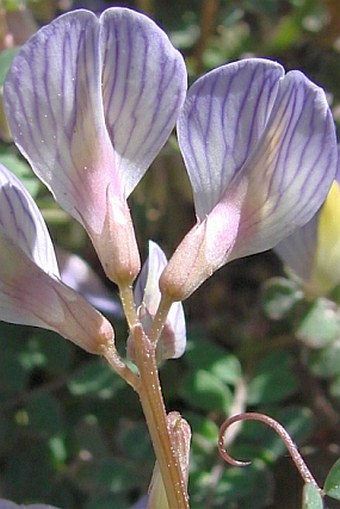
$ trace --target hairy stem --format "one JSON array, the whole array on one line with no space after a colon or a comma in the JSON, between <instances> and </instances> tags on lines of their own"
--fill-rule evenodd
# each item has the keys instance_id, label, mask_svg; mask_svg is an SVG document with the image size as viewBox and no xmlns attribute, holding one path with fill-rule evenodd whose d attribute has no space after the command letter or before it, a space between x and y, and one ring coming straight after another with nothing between
<instances>
[{"instance_id":1,"label":"hairy stem","mask_svg":"<svg viewBox=\"0 0 340 509\"><path fill-rule=\"evenodd\" d=\"M153 445L161 473L168 501L169 509L189 509L187 491L177 453L173 445L168 426L166 413L158 373L155 355L155 346L145 334L140 324L136 325L131 331L134 337L136 356L136 363L139 370L140 378L140 384L138 392L147 423Z\"/></svg>"}]
</instances>

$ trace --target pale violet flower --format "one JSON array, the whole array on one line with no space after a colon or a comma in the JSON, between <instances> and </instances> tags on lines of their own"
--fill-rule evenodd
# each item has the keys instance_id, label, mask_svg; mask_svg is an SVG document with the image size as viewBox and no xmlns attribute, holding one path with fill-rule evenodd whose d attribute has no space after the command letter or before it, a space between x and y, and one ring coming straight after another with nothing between
<instances>
[{"instance_id":1,"label":"pale violet flower","mask_svg":"<svg viewBox=\"0 0 340 509\"><path fill-rule=\"evenodd\" d=\"M56 252L61 278L64 283L79 293L97 309L104 313L111 318L118 318L122 319L124 315L121 304L115 294L107 288L99 276L84 259L77 255L58 248Z\"/></svg>"},{"instance_id":2,"label":"pale violet flower","mask_svg":"<svg viewBox=\"0 0 340 509\"><path fill-rule=\"evenodd\" d=\"M160 303L161 297L159 286L159 278L167 264L167 260L165 255L161 248L155 242L149 241L149 254L145 263L137 280L134 293L139 318L147 334L150 329ZM183 307L181 302L174 302L170 308L165 324L158 342L156 354L158 362L171 358L177 358L184 354L186 343L186 325ZM132 338L130 336L128 344L128 356L133 359L134 358Z\"/></svg>"},{"instance_id":3,"label":"pale violet flower","mask_svg":"<svg viewBox=\"0 0 340 509\"><path fill-rule=\"evenodd\" d=\"M340 156L338 161L336 178L333 183L325 201L320 209L307 224L279 243L275 250L286 265L301 281L307 292L310 296L319 296L328 294L334 287L340 284Z\"/></svg>"},{"instance_id":4,"label":"pale violet flower","mask_svg":"<svg viewBox=\"0 0 340 509\"><path fill-rule=\"evenodd\" d=\"M170 135L185 97L187 76L183 58L172 45L167 36L154 22L144 15L126 8L114 7L103 12L100 17L87 10L76 10L61 16L40 30L24 45L14 60L4 86L4 106L15 143L30 163L37 176L49 187L59 204L85 227L92 240L107 276L118 284L131 284L140 269L139 254L127 202L128 198Z\"/></svg>"},{"instance_id":5,"label":"pale violet flower","mask_svg":"<svg viewBox=\"0 0 340 509\"><path fill-rule=\"evenodd\" d=\"M185 104L177 124L179 143L193 189L197 223L181 242L160 279L161 292L172 300L181 300L187 297L216 270L233 259L269 249L311 219L324 200L334 178L337 156L335 128L324 92L299 71L285 72L281 65L269 60L252 58L222 66L197 80L188 92Z\"/></svg>"},{"instance_id":6,"label":"pale violet flower","mask_svg":"<svg viewBox=\"0 0 340 509\"><path fill-rule=\"evenodd\" d=\"M42 504L22 505L18 505L11 501L3 499L0 499L0 509L59 509L54 506Z\"/></svg>"},{"instance_id":7,"label":"pale violet flower","mask_svg":"<svg viewBox=\"0 0 340 509\"><path fill-rule=\"evenodd\" d=\"M40 327L56 331L91 353L102 353L102 348L113 341L114 334L111 326L107 320L76 292L67 286L61 281L52 242L40 212L35 203L20 181L4 166L0 165L0 320L15 323Z\"/></svg>"}]
</instances>

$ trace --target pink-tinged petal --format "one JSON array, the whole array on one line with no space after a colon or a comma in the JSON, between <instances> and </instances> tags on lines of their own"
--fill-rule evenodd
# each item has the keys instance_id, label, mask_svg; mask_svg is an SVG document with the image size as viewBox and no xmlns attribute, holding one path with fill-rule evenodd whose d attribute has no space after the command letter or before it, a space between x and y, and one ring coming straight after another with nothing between
<instances>
[{"instance_id":1,"label":"pink-tinged petal","mask_svg":"<svg viewBox=\"0 0 340 509\"><path fill-rule=\"evenodd\" d=\"M219 202L201 223L198 219L198 223L188 232L172 256L160 277L160 287L161 293L166 295L174 301L182 301L188 297L223 264L232 251L236 241L240 220L241 210L239 205L242 201L245 192L241 187L239 197L229 202Z\"/></svg>"},{"instance_id":2,"label":"pink-tinged petal","mask_svg":"<svg viewBox=\"0 0 340 509\"><path fill-rule=\"evenodd\" d=\"M173 47L166 34L151 20L140 13L123 8L112 8L105 11L100 18L101 28L101 48L103 52L103 97L106 125L116 156L116 169L120 181L124 182L124 191L126 197L130 194L168 138L174 126L185 97L187 82L187 75L184 60L178 51Z\"/></svg>"},{"instance_id":3,"label":"pink-tinged petal","mask_svg":"<svg viewBox=\"0 0 340 509\"><path fill-rule=\"evenodd\" d=\"M56 331L90 353L102 353L101 348L113 340L114 334L110 323L77 293L65 285L61 281L45 272L32 261L2 230L0 236L0 320L15 323L40 327Z\"/></svg>"},{"instance_id":4,"label":"pink-tinged petal","mask_svg":"<svg viewBox=\"0 0 340 509\"><path fill-rule=\"evenodd\" d=\"M43 219L32 198L19 180L0 164L0 320L45 328L56 331L88 351L94 353L100 353L100 347L113 339L113 333L111 325L77 293L66 286L58 279L59 272L52 243Z\"/></svg>"},{"instance_id":5,"label":"pink-tinged petal","mask_svg":"<svg viewBox=\"0 0 340 509\"><path fill-rule=\"evenodd\" d=\"M37 174L51 190L59 204L85 226L91 238L108 277L120 285L132 283L141 268L132 222L126 199L147 169L152 160L164 144L174 125L184 99L186 84L186 75L183 59L157 25L145 16L125 8L113 8L104 12L99 19L91 12L83 10L71 12L60 17L33 36L15 58L4 87L4 103L14 140Z\"/></svg>"},{"instance_id":6,"label":"pink-tinged petal","mask_svg":"<svg viewBox=\"0 0 340 509\"><path fill-rule=\"evenodd\" d=\"M189 97L178 124L180 144L193 186L198 222L180 244L160 278L161 291L175 300L182 300L187 297L215 271L229 261L274 247L278 242L310 220L325 199L335 175L337 158L337 152L335 128L324 92L298 71L292 71L282 77L282 68L272 62L256 59L219 68L201 79ZM244 75L247 95L243 94L242 81ZM251 76L260 81L253 88ZM235 133L228 129L228 120Z\"/></svg>"},{"instance_id":7,"label":"pink-tinged petal","mask_svg":"<svg viewBox=\"0 0 340 509\"><path fill-rule=\"evenodd\" d=\"M220 200L231 181L238 174L262 135L273 105L277 92L279 79L283 74L283 68L277 63L261 59L248 59L223 66L207 74L195 82L190 89L177 125L179 143L193 188L196 212L197 216L202 220Z\"/></svg>"},{"instance_id":8,"label":"pink-tinged petal","mask_svg":"<svg viewBox=\"0 0 340 509\"><path fill-rule=\"evenodd\" d=\"M58 276L59 272L53 245L45 223L39 210L34 201L18 178L5 167L0 164L0 232L5 233L8 238L25 252L28 257L46 272Z\"/></svg>"},{"instance_id":9,"label":"pink-tinged petal","mask_svg":"<svg viewBox=\"0 0 340 509\"><path fill-rule=\"evenodd\" d=\"M29 161L34 171L51 190L59 204L85 226L91 225L92 230L99 233L105 218L106 206L106 189L109 182L115 187L115 193L123 195L116 177L114 156L112 146L106 130L101 95L101 57L98 43L99 33L99 23L95 14L81 10L63 15L37 32L23 47L14 60L4 86L4 104L10 126L15 142L23 154Z\"/></svg>"},{"instance_id":10,"label":"pink-tinged petal","mask_svg":"<svg viewBox=\"0 0 340 509\"><path fill-rule=\"evenodd\" d=\"M149 256L145 263L137 280L134 294L136 304L138 308L139 315L146 332L150 329L152 321L157 311L161 299L161 295L159 287L159 279L162 272L167 264L167 260L165 254L155 242L149 241ZM181 303L175 302L171 307L163 330L157 345L157 360L160 362L166 359L180 357L184 353L186 345L186 327L183 307ZM132 358L134 357L131 339L129 339L128 355Z\"/></svg>"},{"instance_id":11,"label":"pink-tinged petal","mask_svg":"<svg viewBox=\"0 0 340 509\"><path fill-rule=\"evenodd\" d=\"M93 200L101 199L106 204L107 185L111 185L117 198L127 198L167 139L174 125L185 97L186 85L186 71L183 59L160 28L146 16L125 8L112 8L105 11L99 20L89 11L79 10L64 15L39 31L23 48L15 59L5 83L5 106L16 142L39 176L51 189L60 204L81 222L85 219L91 223ZM85 196L88 211L82 209ZM103 212L97 223L106 216Z\"/></svg>"}]
</instances>

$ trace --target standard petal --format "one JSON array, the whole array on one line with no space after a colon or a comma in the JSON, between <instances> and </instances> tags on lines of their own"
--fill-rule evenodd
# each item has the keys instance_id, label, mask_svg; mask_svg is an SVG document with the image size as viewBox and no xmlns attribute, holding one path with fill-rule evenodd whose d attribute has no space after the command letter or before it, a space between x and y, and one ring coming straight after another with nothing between
<instances>
[{"instance_id":1,"label":"standard petal","mask_svg":"<svg viewBox=\"0 0 340 509\"><path fill-rule=\"evenodd\" d=\"M106 197L108 182L115 190L115 196L123 197L123 192L116 176L113 150L105 125L101 93L101 75L102 65L99 44L99 22L95 15L88 11L81 10L65 14L36 33L23 47L14 60L4 86L4 104L13 137L18 147L31 164L34 171L51 190L59 204L85 226L89 225L93 231L99 233L105 218L106 208Z\"/></svg>"},{"instance_id":2,"label":"standard petal","mask_svg":"<svg viewBox=\"0 0 340 509\"><path fill-rule=\"evenodd\" d=\"M0 232L8 237L15 244L25 252L27 256L46 272L53 274L58 276L59 272L52 242L45 223L39 210L34 201L19 179L5 167L0 164Z\"/></svg>"},{"instance_id":3,"label":"standard petal","mask_svg":"<svg viewBox=\"0 0 340 509\"><path fill-rule=\"evenodd\" d=\"M335 127L324 92L298 71L292 71L280 80L278 94L263 135L239 174L239 181L246 182L248 190L243 202L238 236L232 255L229 259L243 256L265 250L275 246L278 242L309 221L324 201L335 175L337 164L337 149ZM223 199L228 201L228 192L233 193L240 184L235 180Z\"/></svg>"},{"instance_id":4,"label":"standard petal","mask_svg":"<svg viewBox=\"0 0 340 509\"><path fill-rule=\"evenodd\" d=\"M184 98L186 86L186 75L183 59L160 29L145 16L125 8L113 8L106 11L99 20L92 12L80 10L67 13L39 31L22 49L14 60L4 87L4 103L14 140L37 174L52 191L60 205L95 234L100 234L105 219L108 187L116 200L123 202L146 171L152 160L164 144L174 125Z\"/></svg>"},{"instance_id":5,"label":"standard petal","mask_svg":"<svg viewBox=\"0 0 340 509\"><path fill-rule=\"evenodd\" d=\"M189 90L185 104L177 125L179 143L192 185L197 216L202 220L220 200L228 185L238 173L261 137L271 111L277 92L279 79L283 74L283 68L277 63L262 59L248 59L223 66L207 74L195 82Z\"/></svg>"},{"instance_id":6,"label":"standard petal","mask_svg":"<svg viewBox=\"0 0 340 509\"><path fill-rule=\"evenodd\" d=\"M124 191L126 197L130 194L168 138L174 126L185 97L187 82L187 75L184 61L181 55L172 45L166 34L151 20L138 12L123 8L112 8L105 11L100 19L101 27L101 47L103 54L103 99L106 124L116 155L116 169L120 181L124 182Z\"/></svg>"}]
</instances>

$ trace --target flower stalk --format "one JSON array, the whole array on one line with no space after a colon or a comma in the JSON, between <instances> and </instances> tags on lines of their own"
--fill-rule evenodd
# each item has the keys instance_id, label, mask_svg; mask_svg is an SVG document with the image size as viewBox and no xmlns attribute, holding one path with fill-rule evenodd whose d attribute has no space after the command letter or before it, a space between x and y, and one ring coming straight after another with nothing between
<instances>
[{"instance_id":1,"label":"flower stalk","mask_svg":"<svg viewBox=\"0 0 340 509\"><path fill-rule=\"evenodd\" d=\"M156 349L144 332L140 325L136 325L131 331L134 337L136 348L136 363L139 369L140 381L138 392L159 466L168 500L169 509L189 509L189 505L187 491L177 452L172 443L171 435L169 431L165 407L160 384L156 360Z\"/></svg>"}]
</instances>

